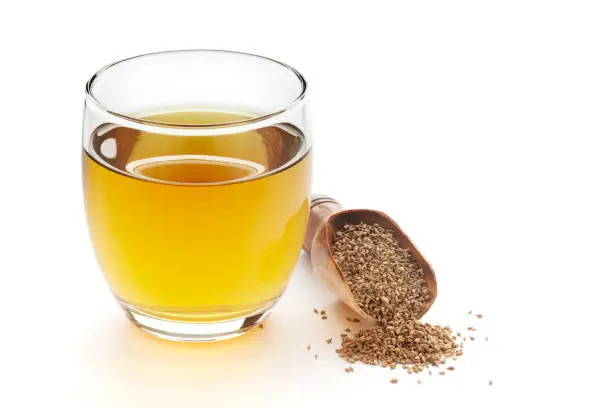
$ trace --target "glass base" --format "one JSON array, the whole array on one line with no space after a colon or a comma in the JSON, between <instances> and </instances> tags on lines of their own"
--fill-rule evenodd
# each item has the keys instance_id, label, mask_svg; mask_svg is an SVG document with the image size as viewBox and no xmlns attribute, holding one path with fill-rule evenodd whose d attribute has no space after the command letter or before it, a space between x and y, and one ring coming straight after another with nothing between
<instances>
[{"instance_id":1,"label":"glass base","mask_svg":"<svg viewBox=\"0 0 612 408\"><path fill-rule=\"evenodd\" d=\"M255 327L265 319L274 303L266 307L248 315L233 319L214 322L202 322L171 320L160 318L147 313L134 306L120 302L129 320L142 330L159 338L175 341L190 342L209 342L228 339L242 335Z\"/></svg>"}]
</instances>

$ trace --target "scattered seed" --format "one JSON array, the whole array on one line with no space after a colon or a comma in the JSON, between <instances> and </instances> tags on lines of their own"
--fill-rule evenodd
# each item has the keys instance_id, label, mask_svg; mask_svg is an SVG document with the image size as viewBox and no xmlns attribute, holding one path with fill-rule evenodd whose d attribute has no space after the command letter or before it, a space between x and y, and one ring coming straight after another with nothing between
<instances>
[{"instance_id":1,"label":"scattered seed","mask_svg":"<svg viewBox=\"0 0 612 408\"><path fill-rule=\"evenodd\" d=\"M321 310L320 313L322 315L326 315L326 311L325 310Z\"/></svg>"},{"instance_id":2,"label":"scattered seed","mask_svg":"<svg viewBox=\"0 0 612 408\"><path fill-rule=\"evenodd\" d=\"M350 366L348 367L347 367L343 370L347 373L352 372L354 372L354 368Z\"/></svg>"},{"instance_id":3,"label":"scattered seed","mask_svg":"<svg viewBox=\"0 0 612 408\"><path fill-rule=\"evenodd\" d=\"M339 335L343 338L347 337L348 335L346 333L342 333Z\"/></svg>"},{"instance_id":4,"label":"scattered seed","mask_svg":"<svg viewBox=\"0 0 612 408\"><path fill-rule=\"evenodd\" d=\"M327 318L326 314L325 316L324 314L321 318L322 320L326 320Z\"/></svg>"},{"instance_id":5,"label":"scattered seed","mask_svg":"<svg viewBox=\"0 0 612 408\"><path fill-rule=\"evenodd\" d=\"M314 307L313 311L316 315L317 314L320 312L315 308Z\"/></svg>"},{"instance_id":6,"label":"scattered seed","mask_svg":"<svg viewBox=\"0 0 612 408\"><path fill-rule=\"evenodd\" d=\"M472 313L471 309L468 313L470 316Z\"/></svg>"},{"instance_id":7,"label":"scattered seed","mask_svg":"<svg viewBox=\"0 0 612 408\"><path fill-rule=\"evenodd\" d=\"M450 371L454 371L455 369L455 367L451 366L447 367L446 369Z\"/></svg>"},{"instance_id":8,"label":"scattered seed","mask_svg":"<svg viewBox=\"0 0 612 408\"><path fill-rule=\"evenodd\" d=\"M473 327L467 327L468 332L469 331L473 331L474 332L477 330Z\"/></svg>"},{"instance_id":9,"label":"scattered seed","mask_svg":"<svg viewBox=\"0 0 612 408\"><path fill-rule=\"evenodd\" d=\"M482 319L483 317L483 315L482 314L478 314L475 316L479 319Z\"/></svg>"},{"instance_id":10,"label":"scattered seed","mask_svg":"<svg viewBox=\"0 0 612 408\"><path fill-rule=\"evenodd\" d=\"M393 378L389 381L393 384L397 384L398 383L398 379L397 378Z\"/></svg>"},{"instance_id":11,"label":"scattered seed","mask_svg":"<svg viewBox=\"0 0 612 408\"><path fill-rule=\"evenodd\" d=\"M417 380L417 382L420 386L422 384L420 380Z\"/></svg>"},{"instance_id":12,"label":"scattered seed","mask_svg":"<svg viewBox=\"0 0 612 408\"><path fill-rule=\"evenodd\" d=\"M309 344L307 347L307 351L310 351L311 350L311 346Z\"/></svg>"},{"instance_id":13,"label":"scattered seed","mask_svg":"<svg viewBox=\"0 0 612 408\"><path fill-rule=\"evenodd\" d=\"M351 331L351 329L350 328L346 328L345 331L345 332L350 333Z\"/></svg>"},{"instance_id":14,"label":"scattered seed","mask_svg":"<svg viewBox=\"0 0 612 408\"><path fill-rule=\"evenodd\" d=\"M475 337L470 336L470 340L473 341L475 341Z\"/></svg>"},{"instance_id":15,"label":"scattered seed","mask_svg":"<svg viewBox=\"0 0 612 408\"><path fill-rule=\"evenodd\" d=\"M489 382L489 386L492 386L493 385L493 381L491 379Z\"/></svg>"},{"instance_id":16,"label":"scattered seed","mask_svg":"<svg viewBox=\"0 0 612 408\"><path fill-rule=\"evenodd\" d=\"M328 338L327 340L326 338L326 343L329 344L333 343L332 342L332 338Z\"/></svg>"},{"instance_id":17,"label":"scattered seed","mask_svg":"<svg viewBox=\"0 0 612 408\"><path fill-rule=\"evenodd\" d=\"M316 359L318 359L318 354L315 354L314 357Z\"/></svg>"},{"instance_id":18,"label":"scattered seed","mask_svg":"<svg viewBox=\"0 0 612 408\"><path fill-rule=\"evenodd\" d=\"M258 326L259 328L263 330L264 328L263 322L262 324L261 322Z\"/></svg>"},{"instance_id":19,"label":"scattered seed","mask_svg":"<svg viewBox=\"0 0 612 408\"><path fill-rule=\"evenodd\" d=\"M441 376L443 376L447 373L444 371L440 371L439 374Z\"/></svg>"},{"instance_id":20,"label":"scattered seed","mask_svg":"<svg viewBox=\"0 0 612 408\"><path fill-rule=\"evenodd\" d=\"M353 322L358 323L360 322L360 319L356 318L355 319L354 317Z\"/></svg>"}]
</instances>

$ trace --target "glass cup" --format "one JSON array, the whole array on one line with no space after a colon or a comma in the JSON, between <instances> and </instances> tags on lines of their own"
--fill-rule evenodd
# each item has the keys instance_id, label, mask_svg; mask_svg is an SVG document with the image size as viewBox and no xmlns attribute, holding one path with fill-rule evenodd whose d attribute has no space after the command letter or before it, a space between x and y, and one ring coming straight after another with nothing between
<instances>
[{"instance_id":1,"label":"glass cup","mask_svg":"<svg viewBox=\"0 0 612 408\"><path fill-rule=\"evenodd\" d=\"M305 108L306 81L296 70L282 63L263 57L244 53L208 50L190 50L146 54L102 67L87 83L83 129L83 170L85 205L91 238L98 262L115 297L131 321L147 332L163 338L187 341L209 341L232 337L244 333L261 322L281 295L296 263L305 232L309 208L311 142L308 133Z\"/></svg>"}]
</instances>

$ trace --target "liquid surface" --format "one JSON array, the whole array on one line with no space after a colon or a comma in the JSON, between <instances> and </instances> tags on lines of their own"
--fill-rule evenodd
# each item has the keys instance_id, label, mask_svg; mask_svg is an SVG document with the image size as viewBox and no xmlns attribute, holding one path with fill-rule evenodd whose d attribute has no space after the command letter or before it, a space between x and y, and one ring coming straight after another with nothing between
<instances>
[{"instance_id":1,"label":"liquid surface","mask_svg":"<svg viewBox=\"0 0 612 408\"><path fill-rule=\"evenodd\" d=\"M83 159L84 185L88 220L97 258L114 293L120 300L158 317L183 320L218 320L247 314L274 301L282 292L298 257L306 226L310 183L310 156L303 150L303 139L299 133L273 127L238 134L209 137L186 137L148 133L120 127L101 129L105 131L92 136L92 144ZM161 122L202 124L244 120L247 116L219 112L174 112L146 117Z\"/></svg>"},{"instance_id":2,"label":"liquid surface","mask_svg":"<svg viewBox=\"0 0 612 408\"><path fill-rule=\"evenodd\" d=\"M266 170L263 165L243 160L215 156L199 155L178 155L149 158L132 162L126 167L127 171L141 178L153 181L162 181L175 184L208 184L242 180L261 174Z\"/></svg>"}]
</instances>

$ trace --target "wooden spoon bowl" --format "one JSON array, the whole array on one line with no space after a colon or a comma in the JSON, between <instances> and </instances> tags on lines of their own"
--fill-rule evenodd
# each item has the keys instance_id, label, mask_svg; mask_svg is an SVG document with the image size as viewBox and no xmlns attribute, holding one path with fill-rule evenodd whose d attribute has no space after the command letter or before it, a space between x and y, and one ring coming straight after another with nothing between
<instances>
[{"instance_id":1,"label":"wooden spoon bowl","mask_svg":"<svg viewBox=\"0 0 612 408\"><path fill-rule=\"evenodd\" d=\"M392 230L401 248L409 249L424 274L424 279L432 295L420 315L415 317L420 319L432 306L437 296L437 283L434 271L430 265L403 230L385 213L366 209L359 209L343 210L342 206L335 200L329 197L321 196L314 196L311 202L309 219L304 247L305 251L310 253L313 271L339 298L364 319L373 320L357 303L347 283L343 272L333 257L331 249L336 232L348 224L358 224L362 222L371 225L376 223L385 228Z\"/></svg>"}]
</instances>

